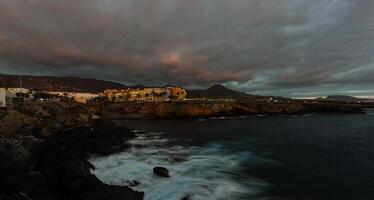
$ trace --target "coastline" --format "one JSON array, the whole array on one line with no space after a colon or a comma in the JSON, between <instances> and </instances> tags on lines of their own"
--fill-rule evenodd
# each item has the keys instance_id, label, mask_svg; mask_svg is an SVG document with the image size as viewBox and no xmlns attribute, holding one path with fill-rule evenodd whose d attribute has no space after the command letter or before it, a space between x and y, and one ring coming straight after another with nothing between
<instances>
[{"instance_id":1,"label":"coastline","mask_svg":"<svg viewBox=\"0 0 374 200\"><path fill-rule=\"evenodd\" d=\"M1 177L5 177L0 181L0 199L63 199L123 199L134 200L143 199L144 193L134 191L130 188L123 186L116 186L104 184L95 176L89 172L94 167L86 160L92 155L104 156L122 151L129 147L125 142L135 136L130 129L118 126L111 120L124 118L137 119L161 119L168 118L179 119L221 117L232 117L246 115L299 115L311 113L363 113L363 109L370 106L365 105L341 104L306 105L302 103L268 104L240 103L210 103L202 102L198 103L180 102L136 102L124 104L92 104L84 105L69 101L62 101L58 102L33 103L18 105L0 114L0 161L7 164L1 165ZM99 115L101 119L95 119L94 115Z\"/></svg>"},{"instance_id":2,"label":"coastline","mask_svg":"<svg viewBox=\"0 0 374 200\"><path fill-rule=\"evenodd\" d=\"M315 113L343 113L364 114L366 108L373 108L374 104L361 104L345 102L320 102L316 103L310 102L303 102L297 101L276 103L268 102L218 102L209 102L201 101L197 102L183 101L176 102L170 101L166 101L162 102L126 102L120 103L98 102L90 102L87 106L96 113L95 114L107 119L178 119L224 117L235 117L261 115L299 115Z\"/></svg>"}]
</instances>

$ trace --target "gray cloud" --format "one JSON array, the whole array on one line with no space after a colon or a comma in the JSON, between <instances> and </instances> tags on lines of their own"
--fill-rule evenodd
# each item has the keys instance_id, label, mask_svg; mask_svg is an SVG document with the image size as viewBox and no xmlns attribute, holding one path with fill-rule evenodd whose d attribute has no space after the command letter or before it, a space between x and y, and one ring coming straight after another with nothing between
<instances>
[{"instance_id":1,"label":"gray cloud","mask_svg":"<svg viewBox=\"0 0 374 200\"><path fill-rule=\"evenodd\" d=\"M351 92L360 87L361 95L374 95L369 88L374 82L374 2L370 0L238 0L123 0L93 0L89 2L82 0L49 1L41 0L2 0L0 4L0 72L63 75L100 78L132 83L157 84L173 83L191 87L205 86L214 83L222 83L244 91L262 94L275 94L289 96L304 96L340 92ZM314 88L320 88L320 93Z\"/></svg>"}]
</instances>

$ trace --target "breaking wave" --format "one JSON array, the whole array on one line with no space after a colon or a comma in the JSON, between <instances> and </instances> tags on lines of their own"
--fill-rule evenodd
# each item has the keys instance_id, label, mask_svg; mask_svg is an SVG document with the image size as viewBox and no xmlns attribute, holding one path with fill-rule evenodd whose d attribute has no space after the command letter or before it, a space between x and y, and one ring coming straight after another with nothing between
<instances>
[{"instance_id":1,"label":"breaking wave","mask_svg":"<svg viewBox=\"0 0 374 200\"><path fill-rule=\"evenodd\" d=\"M145 192L145 200L179 200L184 197L188 197L192 200L245 199L256 199L256 197L267 184L262 181L247 175L244 172L244 163L255 162L258 158L254 156L248 151L238 152L232 152L225 150L224 146L218 143L212 143L202 146L185 146L173 145L173 139L163 137L161 133L144 133L138 132L136 138L127 142L133 146L125 152L106 157L94 158L90 160L96 168L92 173L105 183L115 185L124 185L132 187L135 190ZM170 173L171 178L161 178L153 174L152 168L156 166L162 166L168 168ZM141 184L133 184L138 181Z\"/></svg>"}]
</instances>

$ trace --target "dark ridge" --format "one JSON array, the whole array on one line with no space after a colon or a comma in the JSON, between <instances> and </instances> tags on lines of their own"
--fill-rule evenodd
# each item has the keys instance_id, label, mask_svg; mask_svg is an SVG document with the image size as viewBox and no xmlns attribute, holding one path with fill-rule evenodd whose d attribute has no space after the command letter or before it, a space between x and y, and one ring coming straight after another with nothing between
<instances>
[{"instance_id":1,"label":"dark ridge","mask_svg":"<svg viewBox=\"0 0 374 200\"><path fill-rule=\"evenodd\" d=\"M120 83L110 81L106 81L94 79L87 79L72 77L65 77L43 76L36 76L26 75L22 77L22 87L42 91L50 91L73 92L88 92L97 93L101 92L106 89L123 89L128 87ZM19 83L20 77L17 75L8 75L0 74L0 86L5 87L19 87Z\"/></svg>"},{"instance_id":2,"label":"dark ridge","mask_svg":"<svg viewBox=\"0 0 374 200\"><path fill-rule=\"evenodd\" d=\"M336 101L359 101L360 99L358 98L346 95L331 95L329 97L328 95L325 99L327 100Z\"/></svg>"},{"instance_id":3,"label":"dark ridge","mask_svg":"<svg viewBox=\"0 0 374 200\"><path fill-rule=\"evenodd\" d=\"M215 84L210 87L206 89L194 90L189 90L188 93L188 97L191 98L211 98L215 99L220 98L230 98L240 100L259 99L263 99L267 97L261 96L248 94L233 90L225 87L225 86L219 84Z\"/></svg>"},{"instance_id":4,"label":"dark ridge","mask_svg":"<svg viewBox=\"0 0 374 200\"><path fill-rule=\"evenodd\" d=\"M146 87L146 86L139 84L135 84L137 85L129 86L129 88L138 89L142 89Z\"/></svg>"}]
</instances>

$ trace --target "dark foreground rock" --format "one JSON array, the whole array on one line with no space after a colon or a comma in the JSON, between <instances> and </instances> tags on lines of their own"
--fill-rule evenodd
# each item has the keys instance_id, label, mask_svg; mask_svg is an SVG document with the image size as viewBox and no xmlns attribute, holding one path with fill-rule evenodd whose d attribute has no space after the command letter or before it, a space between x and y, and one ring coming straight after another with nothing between
<instances>
[{"instance_id":1,"label":"dark foreground rock","mask_svg":"<svg viewBox=\"0 0 374 200\"><path fill-rule=\"evenodd\" d=\"M107 121L99 121L90 127L81 127L57 133L42 141L28 137L8 138L2 138L0 141L0 171L1 175L0 184L0 199L13 199L72 200L79 199L102 200L106 199L117 200L138 200L143 199L144 194L141 192L137 192L125 186L115 186L104 184L95 176L90 173L90 168L94 167L86 160L91 154L106 155L120 151L127 147L125 140L133 137L130 131L126 128L117 127L113 122Z\"/></svg>"},{"instance_id":2,"label":"dark foreground rock","mask_svg":"<svg viewBox=\"0 0 374 200\"><path fill-rule=\"evenodd\" d=\"M141 183L139 181L133 180L135 181L128 181L129 186L132 187L136 187L140 185Z\"/></svg>"},{"instance_id":3,"label":"dark foreground rock","mask_svg":"<svg viewBox=\"0 0 374 200\"><path fill-rule=\"evenodd\" d=\"M153 169L153 173L161 177L169 178L170 177L168 169L167 169L163 167L154 167Z\"/></svg>"},{"instance_id":4,"label":"dark foreground rock","mask_svg":"<svg viewBox=\"0 0 374 200\"><path fill-rule=\"evenodd\" d=\"M180 200L191 200L191 196L189 195L187 195L185 196Z\"/></svg>"},{"instance_id":5,"label":"dark foreground rock","mask_svg":"<svg viewBox=\"0 0 374 200\"><path fill-rule=\"evenodd\" d=\"M31 135L40 138L46 138L55 132L57 132L67 127L76 127L92 124L92 116L89 110L83 105L73 101L65 100L55 102L54 101L48 102L31 102L17 103L11 108L6 109L6 111L0 111L0 122L0 136L12 137L24 135Z\"/></svg>"}]
</instances>

